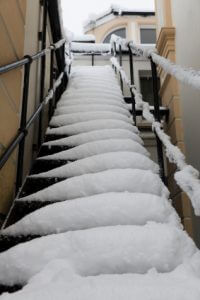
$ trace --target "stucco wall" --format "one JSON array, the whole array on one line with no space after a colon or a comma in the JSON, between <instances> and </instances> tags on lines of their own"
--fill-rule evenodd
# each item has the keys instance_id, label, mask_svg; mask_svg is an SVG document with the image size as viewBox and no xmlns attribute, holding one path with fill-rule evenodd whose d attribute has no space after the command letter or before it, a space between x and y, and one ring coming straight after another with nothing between
<instances>
[{"instance_id":1,"label":"stucco wall","mask_svg":"<svg viewBox=\"0 0 200 300\"><path fill-rule=\"evenodd\" d=\"M0 64L1 66L12 62L22 58L24 54L25 19L26 11L26 0L2 0L0 3L0 39L1 43L0 52ZM19 119L21 108L21 101L22 81L23 73L22 68L9 72L0 76L0 151L1 155L16 135L19 124ZM17 152L15 151L9 160L0 172L0 214L5 215L7 212L13 197L15 181L17 158Z\"/></svg>"},{"instance_id":2,"label":"stucco wall","mask_svg":"<svg viewBox=\"0 0 200 300\"><path fill-rule=\"evenodd\" d=\"M1 42L0 53L0 65L7 64L22 58L25 55L32 55L41 50L41 43L38 38L38 32L42 30L42 12L40 0L2 0L0 3L0 38ZM20 124L22 102L23 68L0 75L0 155L5 150L16 135ZM7 213L14 198L16 176L17 160L17 148L9 160L0 172L0 224ZM28 102L27 121L34 112L40 103L40 61L34 61L31 65ZM31 127L27 136L24 157L24 178L29 173L35 154L33 150L33 145L37 145L38 137L38 126L37 121ZM50 55L47 55L46 62L46 68L45 91L47 92L49 88L49 81L50 74L49 69ZM45 107L43 127L45 132L47 124L48 106ZM47 47L51 42L51 33L49 27L47 30Z\"/></svg>"},{"instance_id":3,"label":"stucco wall","mask_svg":"<svg viewBox=\"0 0 200 300\"><path fill-rule=\"evenodd\" d=\"M191 67L197 70L200 70L200 61L199 57L200 41L198 37L200 34L200 18L199 20L200 2L197 0L188 1L186 0L171 0L172 14L172 20L176 30L176 62L182 66ZM180 93L182 114L185 148L187 162L195 167L200 171L200 138L199 134L200 122L200 92L186 85L180 84ZM200 245L200 218L194 217L193 218L194 229L196 242ZM179 8L181 3L181 9Z\"/></svg>"}]
</instances>

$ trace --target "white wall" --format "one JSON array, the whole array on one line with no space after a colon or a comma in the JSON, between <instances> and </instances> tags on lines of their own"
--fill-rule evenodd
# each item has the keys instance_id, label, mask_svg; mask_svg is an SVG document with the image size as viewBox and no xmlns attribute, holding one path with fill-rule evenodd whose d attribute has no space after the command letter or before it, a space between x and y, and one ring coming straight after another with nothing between
<instances>
[{"instance_id":1,"label":"white wall","mask_svg":"<svg viewBox=\"0 0 200 300\"><path fill-rule=\"evenodd\" d=\"M171 0L173 25L176 27L176 62L182 66L191 67L197 70L200 70L200 19L199 15L200 11L200 0ZM200 124L200 92L186 85L181 85L180 90L181 102L181 106L183 114L183 124L185 140L187 162L200 170L200 136L199 132ZM200 235L199 231L200 225L200 218L194 218L194 223L196 235L195 240L200 247Z\"/></svg>"},{"instance_id":2,"label":"white wall","mask_svg":"<svg viewBox=\"0 0 200 300\"><path fill-rule=\"evenodd\" d=\"M176 28L176 63L187 67L191 67L197 70L200 70L200 21L199 13L200 11L200 0L174 0L171 1L172 9L172 13L173 23ZM186 151L188 162L200 170L200 136L198 136L198 133L200 125L200 92L186 85L181 85L180 91L181 97L181 103L183 114L183 122L186 146Z\"/></svg>"}]
</instances>

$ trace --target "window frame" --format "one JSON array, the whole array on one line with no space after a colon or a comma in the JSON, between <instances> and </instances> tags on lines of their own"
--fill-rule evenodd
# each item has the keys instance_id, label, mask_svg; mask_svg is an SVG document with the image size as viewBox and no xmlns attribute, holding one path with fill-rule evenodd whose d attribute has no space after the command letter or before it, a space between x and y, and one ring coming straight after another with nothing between
<instances>
[{"instance_id":1,"label":"window frame","mask_svg":"<svg viewBox=\"0 0 200 300\"><path fill-rule=\"evenodd\" d=\"M156 44L156 40L155 43L142 43L141 38L141 29L151 29L155 30L156 33L156 26L154 25L149 25L145 24L147 25L140 25L139 28L139 36L140 44L143 45L155 45Z\"/></svg>"},{"instance_id":2,"label":"window frame","mask_svg":"<svg viewBox=\"0 0 200 300\"><path fill-rule=\"evenodd\" d=\"M123 25L125 26L121 25L123 26L113 28L107 32L105 36L103 37L102 42L103 44L105 40L111 33L112 35L112 32L122 29L125 29L125 35L126 37L124 38L127 38L127 26Z\"/></svg>"}]
</instances>

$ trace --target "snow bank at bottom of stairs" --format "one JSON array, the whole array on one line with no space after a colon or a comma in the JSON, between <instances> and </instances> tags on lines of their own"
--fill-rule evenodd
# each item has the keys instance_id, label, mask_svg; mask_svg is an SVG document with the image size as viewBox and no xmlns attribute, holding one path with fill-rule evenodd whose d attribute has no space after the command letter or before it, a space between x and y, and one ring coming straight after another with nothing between
<instances>
[{"instance_id":1,"label":"snow bank at bottom of stairs","mask_svg":"<svg viewBox=\"0 0 200 300\"><path fill-rule=\"evenodd\" d=\"M160 223L169 223L175 226L181 227L178 216L168 200L164 198L149 194L133 193L123 192L125 193L108 193L70 200L65 201L49 205L34 212L28 215L13 225L3 230L1 234L6 235L20 236L23 235L44 235L69 231L85 229L96 227L120 225L145 225L147 222L152 221Z\"/></svg>"},{"instance_id":2,"label":"snow bank at bottom of stairs","mask_svg":"<svg viewBox=\"0 0 200 300\"><path fill-rule=\"evenodd\" d=\"M72 273L66 260L56 260L47 265L41 272L31 279L28 285L20 292L12 294L4 294L0 299L5 300L62 300L66 299L75 300L128 300L132 299L143 300L200 300L200 276L199 272L200 268L200 259L199 254L194 256L190 263L181 265L171 272L162 274L153 269L144 275L137 274L105 275L82 277Z\"/></svg>"},{"instance_id":3,"label":"snow bank at bottom of stairs","mask_svg":"<svg viewBox=\"0 0 200 300\"><path fill-rule=\"evenodd\" d=\"M178 228L168 224L148 223L147 225L141 226L125 226L103 227L57 234L39 238L16 246L5 252L0 254L0 283L12 285L15 284L25 284L35 275L43 270L52 260L59 259L64 259L73 272L82 276L94 276L104 274L114 274L133 273L144 274L153 268L162 273L173 271L179 265L190 260L193 256L198 251L193 241L185 232Z\"/></svg>"}]
</instances>

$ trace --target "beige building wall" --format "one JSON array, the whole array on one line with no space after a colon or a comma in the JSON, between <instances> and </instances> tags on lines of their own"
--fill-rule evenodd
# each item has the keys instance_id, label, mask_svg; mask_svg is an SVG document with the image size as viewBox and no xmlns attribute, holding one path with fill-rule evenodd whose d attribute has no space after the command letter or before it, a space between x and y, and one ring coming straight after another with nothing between
<instances>
[{"instance_id":1,"label":"beige building wall","mask_svg":"<svg viewBox=\"0 0 200 300\"><path fill-rule=\"evenodd\" d=\"M1 66L15 61L22 58L24 54L25 21L26 15L26 0L0 0L0 39L1 43L0 52L0 64ZM0 153L1 155L15 136L19 125L19 119L21 107L21 101L22 83L23 73L22 68L0 75L0 118L1 122L0 131ZM6 214L10 206L13 196L15 182L17 153L15 151L0 173L0 214Z\"/></svg>"},{"instance_id":2,"label":"beige building wall","mask_svg":"<svg viewBox=\"0 0 200 300\"><path fill-rule=\"evenodd\" d=\"M189 1L185 0L181 1L180 7L180 0L156 0L157 32L158 41L157 46L159 53L163 56L183 66L193 67L200 70L199 53L200 42L197 38L200 25L199 16L198 12L200 8L200 4L198 0ZM176 145L185 153L188 163L200 170L200 161L199 157L200 141L197 131L200 124L199 118L200 106L200 93L189 86L183 85L170 76L165 74L161 69L160 73L162 80L162 84L160 93L162 97L163 104L167 105L170 110L170 119L166 126L166 130L171 137L174 144ZM182 219L185 228L191 236L193 236L197 244L200 245L200 238L199 229L200 223L199 218L195 217L191 205L190 201L186 195L180 191L175 182L173 176L175 169L174 165L168 163L168 173L169 185L174 205Z\"/></svg>"},{"instance_id":3,"label":"beige building wall","mask_svg":"<svg viewBox=\"0 0 200 300\"><path fill-rule=\"evenodd\" d=\"M140 26L145 25L154 26L156 22L156 18L154 16L150 17L132 16L115 16L113 19L108 21L103 24L97 26L90 30L85 32L87 34L91 34L95 35L97 43L101 43L110 32L119 28L125 27L126 31L127 39L134 39L135 43L140 43L140 37L139 32Z\"/></svg>"},{"instance_id":4,"label":"beige building wall","mask_svg":"<svg viewBox=\"0 0 200 300\"><path fill-rule=\"evenodd\" d=\"M41 48L41 43L38 38L38 32L42 30L42 8L40 4L40 0L0 0L0 38L1 42L0 53L0 66L13 62L20 59L25 55L32 55L38 52ZM23 68L0 75L0 156L12 141L16 135L20 124L20 119L22 102ZM17 161L18 156L16 150L0 172L0 226L8 211L14 199L16 177ZM40 61L34 61L31 66L27 119L28 120L38 106L40 101ZM38 122L36 121L31 127L26 138L26 142L24 158L24 178L29 173L33 159L36 155L33 150L33 145L37 146L37 142L38 138L37 134ZM49 87L50 75L49 69L50 67L50 55L47 55L46 64L45 92L47 92ZM44 111L44 120L43 125L45 131L47 125L48 105ZM52 40L49 25L47 31L47 46L49 46Z\"/></svg>"}]
</instances>

